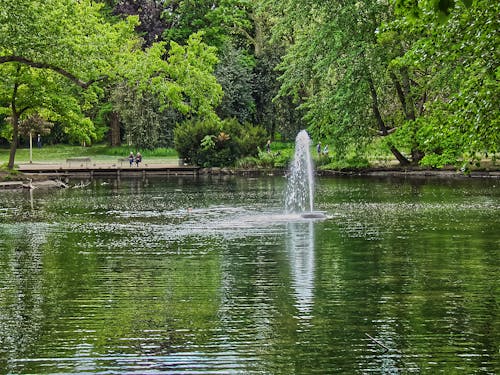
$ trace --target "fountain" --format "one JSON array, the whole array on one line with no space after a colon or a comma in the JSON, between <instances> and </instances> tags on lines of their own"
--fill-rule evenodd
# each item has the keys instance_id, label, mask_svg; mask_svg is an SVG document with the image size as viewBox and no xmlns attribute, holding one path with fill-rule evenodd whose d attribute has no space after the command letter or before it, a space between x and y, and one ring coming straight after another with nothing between
<instances>
[{"instance_id":1,"label":"fountain","mask_svg":"<svg viewBox=\"0 0 500 375\"><path fill-rule=\"evenodd\" d=\"M320 212L315 212L313 208L314 196L314 175L312 159L310 152L311 141L307 132L303 130L297 134L295 145L295 151L293 160L290 167L290 171L286 193L285 206L286 211L290 213L298 213L304 218L326 218L325 214Z\"/></svg>"}]
</instances>

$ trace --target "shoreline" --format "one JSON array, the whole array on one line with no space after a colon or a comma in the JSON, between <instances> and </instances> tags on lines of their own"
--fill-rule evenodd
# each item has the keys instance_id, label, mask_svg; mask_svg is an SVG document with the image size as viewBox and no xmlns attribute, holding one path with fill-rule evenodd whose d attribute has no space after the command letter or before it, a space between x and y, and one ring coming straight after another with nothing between
<instances>
[{"instance_id":1,"label":"shoreline","mask_svg":"<svg viewBox=\"0 0 500 375\"><path fill-rule=\"evenodd\" d=\"M321 177L357 177L423 179L431 178L448 180L465 179L500 179L500 169L483 169L473 170L466 173L452 169L426 169L418 167L409 168L405 167L375 167L371 168L336 170L316 170L315 175ZM10 172L6 171L0 171L0 189L15 189L39 187L62 187L60 183L48 185L47 181L59 181L70 178L83 179L92 179L98 177L112 177L117 178L112 169L106 174L107 168L98 168L104 175L82 174L82 170L66 171L65 175L50 173L41 168L38 172L25 173L21 171ZM254 177L277 176L286 176L288 169L249 168L245 169L212 167L214 168L200 168L191 176L195 177L214 176L231 176ZM143 167L141 176L145 176L144 171L151 177L179 176L175 174L165 175ZM121 178L137 178L137 175L123 176Z\"/></svg>"}]
</instances>

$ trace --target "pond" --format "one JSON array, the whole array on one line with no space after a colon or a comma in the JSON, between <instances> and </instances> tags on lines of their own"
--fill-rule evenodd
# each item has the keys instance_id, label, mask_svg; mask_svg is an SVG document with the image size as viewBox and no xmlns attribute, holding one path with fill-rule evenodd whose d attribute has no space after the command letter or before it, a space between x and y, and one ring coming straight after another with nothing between
<instances>
[{"instance_id":1,"label":"pond","mask_svg":"<svg viewBox=\"0 0 500 375\"><path fill-rule=\"evenodd\" d=\"M499 369L500 336L498 278L500 239L500 181L491 180L424 180L345 178L321 178L316 181L315 208L327 214L325 220L304 219L283 213L286 180L282 177L239 178L172 177L163 179L97 180L85 188L50 191L1 192L0 204L0 373L205 374L429 374L496 373Z\"/></svg>"}]
</instances>

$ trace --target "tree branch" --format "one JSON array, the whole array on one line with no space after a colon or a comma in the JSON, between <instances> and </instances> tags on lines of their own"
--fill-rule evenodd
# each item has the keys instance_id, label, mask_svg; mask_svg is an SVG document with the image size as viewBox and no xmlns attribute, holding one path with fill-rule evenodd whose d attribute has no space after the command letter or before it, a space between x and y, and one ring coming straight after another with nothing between
<instances>
[{"instance_id":1,"label":"tree branch","mask_svg":"<svg viewBox=\"0 0 500 375\"><path fill-rule=\"evenodd\" d=\"M34 68L44 69L48 69L53 71L67 78L74 83L84 89L86 89L95 82L108 78L105 76L95 79L90 80L86 82L81 80L77 77L71 73L64 69L54 65L47 63L38 62L30 60L20 56L10 55L12 56L0 56L0 64L11 62L16 62L24 64L30 66Z\"/></svg>"},{"instance_id":2,"label":"tree branch","mask_svg":"<svg viewBox=\"0 0 500 375\"><path fill-rule=\"evenodd\" d=\"M397 130L397 128L387 128L385 131L381 130L380 130L376 133L380 136L386 136L391 134Z\"/></svg>"},{"instance_id":3,"label":"tree branch","mask_svg":"<svg viewBox=\"0 0 500 375\"><path fill-rule=\"evenodd\" d=\"M18 114L20 117L23 113L29 109L31 108L27 106L25 107L18 112Z\"/></svg>"}]
</instances>

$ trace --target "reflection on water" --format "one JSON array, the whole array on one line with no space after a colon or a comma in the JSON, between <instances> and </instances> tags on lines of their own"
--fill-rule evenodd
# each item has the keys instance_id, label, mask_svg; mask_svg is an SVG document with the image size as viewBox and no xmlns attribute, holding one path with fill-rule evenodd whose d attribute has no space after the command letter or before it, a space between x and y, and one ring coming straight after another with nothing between
<instances>
[{"instance_id":1,"label":"reflection on water","mask_svg":"<svg viewBox=\"0 0 500 375\"><path fill-rule=\"evenodd\" d=\"M314 270L315 266L314 261L314 221L298 223L291 223L287 224L287 248L290 259L290 265L292 276L292 281L297 308L299 313L298 317L302 320L312 319L312 314L314 295Z\"/></svg>"},{"instance_id":2,"label":"reflection on water","mask_svg":"<svg viewBox=\"0 0 500 375\"><path fill-rule=\"evenodd\" d=\"M231 178L221 180L174 178L163 180L94 181L88 188L56 191L6 192L0 196L0 373L270 373L274 374L337 373L496 373L499 343L497 276L498 265L500 191L493 181L421 182L323 179L318 185L316 207L329 215L327 220L315 221L282 212L284 178L243 179ZM368 338L367 334L384 344L388 351Z\"/></svg>"}]
</instances>

